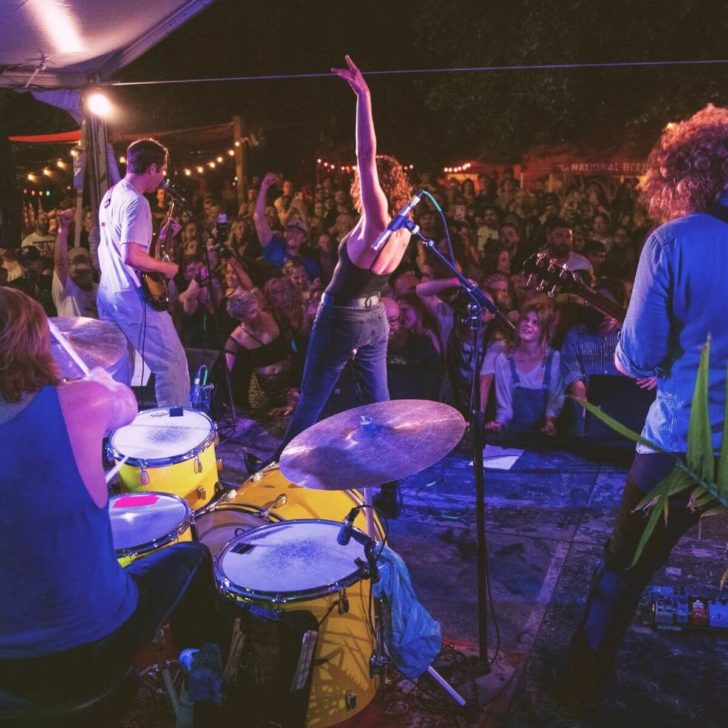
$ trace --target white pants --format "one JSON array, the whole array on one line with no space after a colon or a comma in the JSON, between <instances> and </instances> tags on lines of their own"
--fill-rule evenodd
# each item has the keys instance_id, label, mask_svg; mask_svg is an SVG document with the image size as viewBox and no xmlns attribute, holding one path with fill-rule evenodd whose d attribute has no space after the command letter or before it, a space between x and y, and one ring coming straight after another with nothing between
<instances>
[{"instance_id":1,"label":"white pants","mask_svg":"<svg viewBox=\"0 0 728 728\"><path fill-rule=\"evenodd\" d=\"M158 407L177 406L190 407L190 379L186 355L169 313L157 311L142 301L140 292L133 290L111 294L99 291L97 302L100 319L113 322L122 330L129 342L140 354L155 376L155 387ZM124 383L129 384L132 372L126 372Z\"/></svg>"}]
</instances>

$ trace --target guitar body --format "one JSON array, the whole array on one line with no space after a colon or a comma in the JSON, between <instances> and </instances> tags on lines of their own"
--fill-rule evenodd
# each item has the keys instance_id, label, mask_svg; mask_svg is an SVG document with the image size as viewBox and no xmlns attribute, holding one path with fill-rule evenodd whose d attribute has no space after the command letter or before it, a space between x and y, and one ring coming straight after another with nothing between
<instances>
[{"instance_id":1,"label":"guitar body","mask_svg":"<svg viewBox=\"0 0 728 728\"><path fill-rule=\"evenodd\" d=\"M161 273L151 272L141 272L140 277L146 303L156 310L161 311L167 311L170 302L169 290L166 278Z\"/></svg>"}]
</instances>

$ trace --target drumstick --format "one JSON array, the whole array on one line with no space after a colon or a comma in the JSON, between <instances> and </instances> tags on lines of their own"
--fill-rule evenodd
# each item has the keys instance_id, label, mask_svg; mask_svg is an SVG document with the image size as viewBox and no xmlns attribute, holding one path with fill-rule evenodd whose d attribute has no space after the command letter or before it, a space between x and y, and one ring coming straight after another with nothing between
<instances>
[{"instance_id":1,"label":"drumstick","mask_svg":"<svg viewBox=\"0 0 728 728\"><path fill-rule=\"evenodd\" d=\"M122 466L126 463L129 458L129 455L124 455L121 460L116 463L112 469L107 472L105 476L106 484L108 485L114 476L118 473Z\"/></svg>"},{"instance_id":2,"label":"drumstick","mask_svg":"<svg viewBox=\"0 0 728 728\"><path fill-rule=\"evenodd\" d=\"M74 362L81 370L85 377L91 373L88 367L75 350L65 336L49 318L48 321L48 326L53 336L59 344Z\"/></svg>"}]
</instances>

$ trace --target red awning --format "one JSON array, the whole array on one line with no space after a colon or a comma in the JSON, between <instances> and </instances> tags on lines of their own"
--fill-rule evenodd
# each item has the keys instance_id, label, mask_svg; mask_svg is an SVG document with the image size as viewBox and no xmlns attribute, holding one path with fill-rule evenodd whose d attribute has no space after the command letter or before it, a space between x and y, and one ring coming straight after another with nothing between
<instances>
[{"instance_id":1,"label":"red awning","mask_svg":"<svg viewBox=\"0 0 728 728\"><path fill-rule=\"evenodd\" d=\"M43 144L50 143L77 143L80 139L80 130L73 131L38 135L21 135L8 137L10 142L35 143Z\"/></svg>"}]
</instances>

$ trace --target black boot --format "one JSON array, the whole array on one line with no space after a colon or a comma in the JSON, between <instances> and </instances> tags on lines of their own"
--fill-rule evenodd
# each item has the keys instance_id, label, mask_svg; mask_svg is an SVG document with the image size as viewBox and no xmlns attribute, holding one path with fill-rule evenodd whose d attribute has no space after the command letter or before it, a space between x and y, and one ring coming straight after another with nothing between
<instances>
[{"instance_id":1,"label":"black boot","mask_svg":"<svg viewBox=\"0 0 728 728\"><path fill-rule=\"evenodd\" d=\"M608 570L601 563L594 571L589 592L582 616L566 654L561 660L553 660L549 670L551 686L555 697L575 715L582 715L597 703L603 686L611 673L619 644L631 621L640 598L643 585L625 572Z\"/></svg>"}]
</instances>

